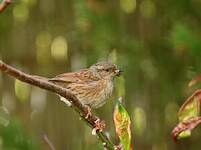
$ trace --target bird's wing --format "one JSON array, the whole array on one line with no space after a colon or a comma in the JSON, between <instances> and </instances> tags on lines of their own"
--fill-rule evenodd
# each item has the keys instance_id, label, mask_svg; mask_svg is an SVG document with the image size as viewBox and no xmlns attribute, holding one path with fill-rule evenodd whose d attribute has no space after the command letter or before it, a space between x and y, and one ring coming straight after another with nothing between
<instances>
[{"instance_id":1,"label":"bird's wing","mask_svg":"<svg viewBox=\"0 0 201 150\"><path fill-rule=\"evenodd\" d=\"M93 73L87 69L83 69L81 70L76 72L64 73L56 76L56 77L50 79L48 80L53 82L72 83L76 83L74 82L79 83L88 82L92 81L97 80L96 77L94 77Z\"/></svg>"}]
</instances>

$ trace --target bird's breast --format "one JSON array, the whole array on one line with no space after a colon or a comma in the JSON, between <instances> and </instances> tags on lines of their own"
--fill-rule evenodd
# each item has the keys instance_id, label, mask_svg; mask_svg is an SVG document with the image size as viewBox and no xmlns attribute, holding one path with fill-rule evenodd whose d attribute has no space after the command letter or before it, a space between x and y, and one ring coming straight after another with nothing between
<instances>
[{"instance_id":1,"label":"bird's breast","mask_svg":"<svg viewBox=\"0 0 201 150\"><path fill-rule=\"evenodd\" d=\"M98 90L97 89L96 93L97 91L96 96L94 99L93 98L90 105L94 108L98 108L105 104L107 99L112 95L113 89L113 81L107 80L102 80L96 85Z\"/></svg>"},{"instance_id":2,"label":"bird's breast","mask_svg":"<svg viewBox=\"0 0 201 150\"><path fill-rule=\"evenodd\" d=\"M111 80L102 79L100 80L91 82L76 84L78 83L73 83L68 86L67 88L79 99L82 104L85 104L90 106L93 108L98 108L105 104L107 99L112 95L113 89L113 81Z\"/></svg>"},{"instance_id":3,"label":"bird's breast","mask_svg":"<svg viewBox=\"0 0 201 150\"><path fill-rule=\"evenodd\" d=\"M105 81L106 83L105 84L105 88L103 89L105 94L106 99L107 98L112 95L113 89L113 81L109 80L110 81Z\"/></svg>"}]
</instances>

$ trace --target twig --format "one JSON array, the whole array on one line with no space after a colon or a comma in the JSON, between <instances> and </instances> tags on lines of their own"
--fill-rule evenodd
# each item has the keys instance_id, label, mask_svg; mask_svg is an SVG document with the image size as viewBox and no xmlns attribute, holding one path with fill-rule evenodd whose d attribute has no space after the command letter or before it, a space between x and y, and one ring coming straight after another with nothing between
<instances>
[{"instance_id":1,"label":"twig","mask_svg":"<svg viewBox=\"0 0 201 150\"><path fill-rule=\"evenodd\" d=\"M44 134L43 137L44 141L46 142L50 149L51 150L56 150L52 142L51 142L46 134Z\"/></svg>"},{"instance_id":2,"label":"twig","mask_svg":"<svg viewBox=\"0 0 201 150\"><path fill-rule=\"evenodd\" d=\"M7 6L13 1L11 0L3 0L0 4L0 13L4 11Z\"/></svg>"},{"instance_id":3,"label":"twig","mask_svg":"<svg viewBox=\"0 0 201 150\"><path fill-rule=\"evenodd\" d=\"M0 59L0 70L19 80L41 88L44 89L48 90L54 93L56 93L63 97L64 97L69 100L72 104L72 108L77 112L78 112L83 119L91 128L95 128L96 126L95 120L96 121L98 117L93 115L94 114L90 115L86 120L87 113L88 115L88 110L86 106L82 105L76 97L64 88L62 87L49 82L42 77L41 78L37 78L31 75L25 73L6 64L2 61ZM103 146L110 150L113 149L114 149L114 145L110 140L104 133L97 130L96 132L99 140L102 142Z\"/></svg>"}]
</instances>

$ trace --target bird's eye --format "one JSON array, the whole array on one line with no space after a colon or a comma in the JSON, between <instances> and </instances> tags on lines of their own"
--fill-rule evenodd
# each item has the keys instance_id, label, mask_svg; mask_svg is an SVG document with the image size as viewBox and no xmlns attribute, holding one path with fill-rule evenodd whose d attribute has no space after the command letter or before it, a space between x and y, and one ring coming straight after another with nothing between
<instances>
[{"instance_id":1,"label":"bird's eye","mask_svg":"<svg viewBox=\"0 0 201 150\"><path fill-rule=\"evenodd\" d=\"M109 72L109 69L106 69L107 72Z\"/></svg>"}]
</instances>

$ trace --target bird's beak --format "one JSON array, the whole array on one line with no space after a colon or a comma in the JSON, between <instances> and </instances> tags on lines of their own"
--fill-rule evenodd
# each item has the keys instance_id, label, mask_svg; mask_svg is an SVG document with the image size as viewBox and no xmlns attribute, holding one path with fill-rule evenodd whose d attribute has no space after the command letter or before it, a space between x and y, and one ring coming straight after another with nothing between
<instances>
[{"instance_id":1,"label":"bird's beak","mask_svg":"<svg viewBox=\"0 0 201 150\"><path fill-rule=\"evenodd\" d=\"M116 76L120 76L121 75L123 71L118 69L116 71L115 69Z\"/></svg>"}]
</instances>

